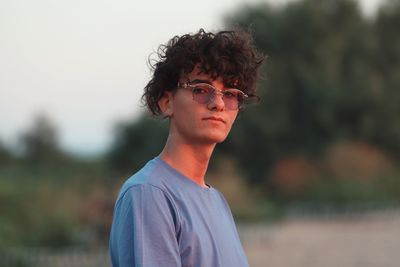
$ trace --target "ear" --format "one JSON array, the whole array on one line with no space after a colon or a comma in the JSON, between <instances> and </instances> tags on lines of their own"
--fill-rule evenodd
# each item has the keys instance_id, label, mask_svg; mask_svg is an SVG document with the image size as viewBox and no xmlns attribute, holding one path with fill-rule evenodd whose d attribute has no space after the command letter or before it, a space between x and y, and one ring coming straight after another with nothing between
<instances>
[{"instance_id":1,"label":"ear","mask_svg":"<svg viewBox=\"0 0 400 267\"><path fill-rule=\"evenodd\" d=\"M171 117L173 114L173 96L172 92L168 91L165 91L163 96L162 96L158 102L158 104L162 113L164 117Z\"/></svg>"}]
</instances>

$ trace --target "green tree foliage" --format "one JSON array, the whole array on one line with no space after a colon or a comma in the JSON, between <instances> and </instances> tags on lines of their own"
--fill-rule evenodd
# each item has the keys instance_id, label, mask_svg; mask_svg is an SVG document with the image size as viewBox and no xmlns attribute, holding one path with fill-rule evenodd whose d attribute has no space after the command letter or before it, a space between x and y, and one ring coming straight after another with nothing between
<instances>
[{"instance_id":1,"label":"green tree foliage","mask_svg":"<svg viewBox=\"0 0 400 267\"><path fill-rule=\"evenodd\" d=\"M374 115L371 125L376 131L371 131L371 138L374 142L382 145L390 151L398 158L400 158L400 89L400 1L397 0L388 1L380 9L374 27L374 31L376 43L374 58L375 75L371 81L374 85L375 100L378 107Z\"/></svg>"},{"instance_id":2,"label":"green tree foliage","mask_svg":"<svg viewBox=\"0 0 400 267\"><path fill-rule=\"evenodd\" d=\"M233 131L229 140L220 150L234 154L245 170L249 170L249 178L255 183L269 183L269 171L276 160L285 155L301 154L316 158L323 153L327 145L337 140L344 139L362 140L376 144L389 151L394 151L400 144L399 124L400 120L398 87L400 74L399 67L400 36L399 27L399 9L397 4L395 11L389 12L393 7L382 10L376 22L363 17L356 1L346 0L306 0L293 2L279 9L264 4L243 10L227 18L227 25L249 28L254 34L257 46L269 56L267 63L262 73L266 79L262 81L259 87L262 101L258 107L245 111Z\"/></svg>"},{"instance_id":3,"label":"green tree foliage","mask_svg":"<svg viewBox=\"0 0 400 267\"><path fill-rule=\"evenodd\" d=\"M22 159L27 163L33 165L42 165L46 164L51 163L61 162L66 159L66 156L59 147L57 131L55 127L48 117L47 118L44 114L40 114L34 119L33 123L32 128L28 130L20 136L20 143L22 155Z\"/></svg>"},{"instance_id":4,"label":"green tree foliage","mask_svg":"<svg viewBox=\"0 0 400 267\"><path fill-rule=\"evenodd\" d=\"M20 183L16 182L15 184L2 181L0 189L0 219L0 251L4 248L15 247L23 245L34 246L48 246L53 248L72 245L78 243L79 239L74 231L76 228L76 214L72 214L66 205L60 201L61 190L57 191L55 187L43 186L40 182L36 184Z\"/></svg>"},{"instance_id":5,"label":"green tree foliage","mask_svg":"<svg viewBox=\"0 0 400 267\"><path fill-rule=\"evenodd\" d=\"M168 129L167 120L163 121L157 120L143 115L138 121L121 123L115 128L115 138L114 143L109 153L108 157L112 168L120 172L127 172L131 173L143 166L149 159L158 155L164 147L168 133Z\"/></svg>"},{"instance_id":6,"label":"green tree foliage","mask_svg":"<svg viewBox=\"0 0 400 267\"><path fill-rule=\"evenodd\" d=\"M0 141L0 166L3 165L5 165L9 163L13 160L13 156L10 150L5 146L1 140Z\"/></svg>"}]
</instances>

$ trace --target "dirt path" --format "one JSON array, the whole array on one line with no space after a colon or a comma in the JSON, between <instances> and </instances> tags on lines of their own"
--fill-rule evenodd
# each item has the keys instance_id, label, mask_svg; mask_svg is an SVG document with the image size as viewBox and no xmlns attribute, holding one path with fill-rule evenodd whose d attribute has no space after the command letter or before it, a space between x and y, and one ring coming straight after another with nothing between
<instances>
[{"instance_id":1,"label":"dirt path","mask_svg":"<svg viewBox=\"0 0 400 267\"><path fill-rule=\"evenodd\" d=\"M361 267L400 267L400 213L392 214L378 214L356 217L321 219L293 219L271 226L244 226L239 229L251 267Z\"/></svg>"}]
</instances>

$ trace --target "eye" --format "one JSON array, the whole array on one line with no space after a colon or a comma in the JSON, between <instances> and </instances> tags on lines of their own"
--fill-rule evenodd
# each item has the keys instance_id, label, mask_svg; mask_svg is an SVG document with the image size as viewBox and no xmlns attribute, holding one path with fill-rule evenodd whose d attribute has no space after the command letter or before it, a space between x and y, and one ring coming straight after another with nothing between
<instances>
[{"instance_id":1,"label":"eye","mask_svg":"<svg viewBox=\"0 0 400 267\"><path fill-rule=\"evenodd\" d=\"M203 89L198 87L194 87L196 88L193 88L193 93L196 94L206 94L206 90Z\"/></svg>"},{"instance_id":2,"label":"eye","mask_svg":"<svg viewBox=\"0 0 400 267\"><path fill-rule=\"evenodd\" d=\"M238 96L236 92L233 92L229 90L227 90L223 92L225 98L236 99L238 98Z\"/></svg>"},{"instance_id":3,"label":"eye","mask_svg":"<svg viewBox=\"0 0 400 267\"><path fill-rule=\"evenodd\" d=\"M201 95L208 94L210 92L210 88L206 87L208 86L199 85L195 85L194 87L193 85L193 93L197 95Z\"/></svg>"}]
</instances>

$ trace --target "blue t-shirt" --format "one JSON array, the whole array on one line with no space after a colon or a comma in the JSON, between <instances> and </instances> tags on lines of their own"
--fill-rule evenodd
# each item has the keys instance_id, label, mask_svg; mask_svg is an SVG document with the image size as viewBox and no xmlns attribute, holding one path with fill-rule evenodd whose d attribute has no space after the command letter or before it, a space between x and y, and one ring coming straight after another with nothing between
<instances>
[{"instance_id":1,"label":"blue t-shirt","mask_svg":"<svg viewBox=\"0 0 400 267\"><path fill-rule=\"evenodd\" d=\"M127 180L122 187L115 205L114 215L110 238L110 254L113 267L173 267L177 266L192 267L247 267L248 263L241 244L231 212L227 203L221 193L212 187L203 188L173 168L161 159L157 157L145 165L142 169Z\"/></svg>"}]
</instances>

